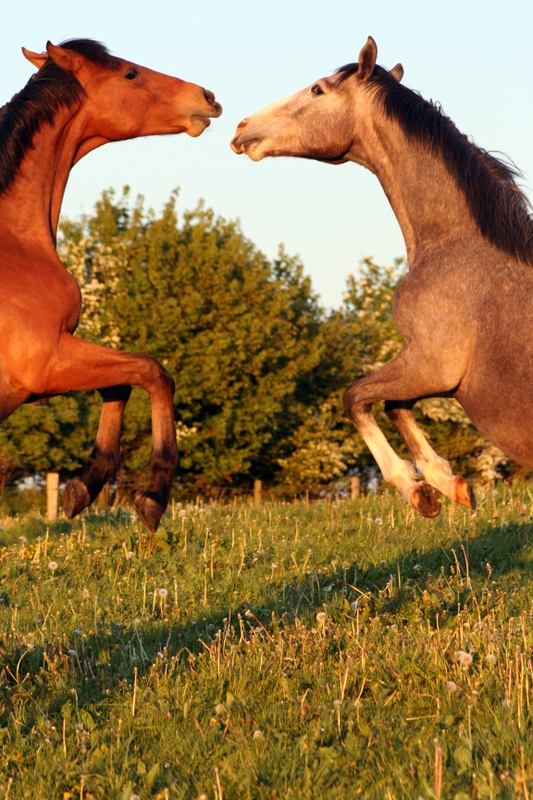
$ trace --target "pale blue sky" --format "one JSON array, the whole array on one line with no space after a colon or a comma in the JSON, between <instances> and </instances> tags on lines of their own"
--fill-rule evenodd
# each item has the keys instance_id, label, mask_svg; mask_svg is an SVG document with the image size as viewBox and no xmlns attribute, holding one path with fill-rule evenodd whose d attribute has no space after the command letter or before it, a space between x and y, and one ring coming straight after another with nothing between
<instances>
[{"instance_id":1,"label":"pale blue sky","mask_svg":"<svg viewBox=\"0 0 533 800\"><path fill-rule=\"evenodd\" d=\"M533 183L533 3L529 0L449 0L445 3L411 0L362 3L345 0L327 3L310 0L269 0L263 3L229 0L153 0L149 2L113 0L78 3L55 0L2 0L0 103L5 102L24 85L34 69L21 56L20 46L42 51L48 38L55 43L70 37L92 37L104 42L116 55L205 86L215 92L225 111L198 140L184 135L113 144L91 153L72 172L62 212L69 217L90 212L103 189L129 184L134 194L144 194L147 205L159 212L174 188L180 186L179 210L191 209L201 197L221 216L240 219L243 232L271 259L281 243L300 258L325 306L340 306L348 272L355 271L362 256L368 254L384 265L405 252L401 233L376 178L353 163L337 167L293 159L266 160L257 164L230 152L229 141L240 118L305 86L356 58L369 33L377 40L380 64L390 68L400 60L405 68L404 84L441 103L446 114L482 147L509 155L525 174L525 186L531 198Z\"/></svg>"}]
</instances>

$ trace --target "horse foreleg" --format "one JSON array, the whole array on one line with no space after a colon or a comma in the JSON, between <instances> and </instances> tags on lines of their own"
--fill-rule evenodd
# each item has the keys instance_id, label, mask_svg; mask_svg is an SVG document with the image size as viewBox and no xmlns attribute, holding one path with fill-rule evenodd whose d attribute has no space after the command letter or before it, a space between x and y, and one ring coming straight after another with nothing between
<instances>
[{"instance_id":1,"label":"horse foreleg","mask_svg":"<svg viewBox=\"0 0 533 800\"><path fill-rule=\"evenodd\" d=\"M411 410L414 405L414 401L387 401L385 405L385 411L402 437L418 471L428 483L451 500L472 509L476 508L476 502L474 492L468 483L463 477L454 475L448 462L434 452L424 435L417 425Z\"/></svg>"},{"instance_id":2,"label":"horse foreleg","mask_svg":"<svg viewBox=\"0 0 533 800\"><path fill-rule=\"evenodd\" d=\"M151 481L147 491L137 493L134 502L136 511L150 531L154 533L167 506L172 482L179 462L175 431L173 406L174 380L156 359L150 356L115 351L63 333L56 350L44 354L36 351L34 359L27 366L25 381L29 393L50 396L78 390L101 390L137 385L146 390L150 397L152 413L152 454L150 462ZM102 459L97 453L84 476L90 475L95 490L105 473L116 460L109 453L118 443L118 428L126 398L122 396L105 405L103 430L100 439L108 453ZM88 498L80 484L71 491L73 513ZM82 474L82 482L90 499L92 491ZM78 488L82 497L75 498Z\"/></svg>"},{"instance_id":3,"label":"horse foreleg","mask_svg":"<svg viewBox=\"0 0 533 800\"><path fill-rule=\"evenodd\" d=\"M440 515L441 505L438 494L428 482L420 481L415 469L411 463L400 458L394 451L376 422L371 409L371 405L359 407L350 403L351 395L345 394L345 408L347 415L354 423L370 451L375 459L384 479L398 488L404 498L413 507L423 516L432 518Z\"/></svg>"},{"instance_id":4,"label":"horse foreleg","mask_svg":"<svg viewBox=\"0 0 533 800\"><path fill-rule=\"evenodd\" d=\"M67 485L63 493L63 506L66 516L70 519L74 517L93 502L109 479L113 477L120 464L120 435L125 407L131 393L131 386L117 386L99 390L103 400L102 410L95 444L84 468L82 475L71 480Z\"/></svg>"},{"instance_id":5,"label":"horse foreleg","mask_svg":"<svg viewBox=\"0 0 533 800\"><path fill-rule=\"evenodd\" d=\"M403 460L395 453L377 424L372 412L372 404L381 401L405 401L410 402L410 398L428 396L450 391L460 380L456 367L438 370L435 363L424 357L424 353L412 345L407 345L393 360L373 373L351 384L344 394L344 406L346 414L354 423L377 462L385 480L396 486L406 500L424 516L435 517L440 513L440 496L429 481L422 480L411 463Z\"/></svg>"}]
</instances>

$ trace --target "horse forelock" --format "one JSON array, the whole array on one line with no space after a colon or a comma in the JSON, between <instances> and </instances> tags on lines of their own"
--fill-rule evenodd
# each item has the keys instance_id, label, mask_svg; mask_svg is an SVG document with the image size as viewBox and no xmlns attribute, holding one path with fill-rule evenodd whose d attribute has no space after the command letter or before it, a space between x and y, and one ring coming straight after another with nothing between
<instances>
[{"instance_id":1,"label":"horse forelock","mask_svg":"<svg viewBox=\"0 0 533 800\"><path fill-rule=\"evenodd\" d=\"M53 124L57 112L62 108L71 108L80 103L85 95L84 89L73 73L63 70L48 58L42 68L32 76L24 88L0 109L0 195L6 191L15 178L25 155L32 146L35 134L40 130L43 123ZM117 70L120 63L101 43L87 39L74 39L63 42L61 46L79 53L90 61L108 69Z\"/></svg>"},{"instance_id":2,"label":"horse forelock","mask_svg":"<svg viewBox=\"0 0 533 800\"><path fill-rule=\"evenodd\" d=\"M387 117L395 120L408 138L442 157L444 164L462 193L482 235L498 248L525 263L533 265L533 219L528 199L517 183L523 176L515 166L475 145L468 137L460 132L455 125L443 112L439 105L425 99L418 93L402 85L384 69L377 68L368 82L368 87Z\"/></svg>"}]
</instances>

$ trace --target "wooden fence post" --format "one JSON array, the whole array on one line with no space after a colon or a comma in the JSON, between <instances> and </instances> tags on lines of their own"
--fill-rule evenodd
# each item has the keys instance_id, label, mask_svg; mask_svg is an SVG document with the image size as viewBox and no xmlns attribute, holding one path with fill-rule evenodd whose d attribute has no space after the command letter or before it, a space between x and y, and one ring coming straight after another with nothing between
<instances>
[{"instance_id":1,"label":"wooden fence post","mask_svg":"<svg viewBox=\"0 0 533 800\"><path fill-rule=\"evenodd\" d=\"M54 520L57 518L58 502L58 496L59 474L56 472L47 473L46 480L47 506L47 520Z\"/></svg>"},{"instance_id":2,"label":"wooden fence post","mask_svg":"<svg viewBox=\"0 0 533 800\"><path fill-rule=\"evenodd\" d=\"M254 507L258 507L261 505L262 493L262 483L260 479L254 480L254 484L253 503Z\"/></svg>"},{"instance_id":3,"label":"wooden fence post","mask_svg":"<svg viewBox=\"0 0 533 800\"><path fill-rule=\"evenodd\" d=\"M360 496L360 480L358 476L351 476L351 499L354 500Z\"/></svg>"}]
</instances>

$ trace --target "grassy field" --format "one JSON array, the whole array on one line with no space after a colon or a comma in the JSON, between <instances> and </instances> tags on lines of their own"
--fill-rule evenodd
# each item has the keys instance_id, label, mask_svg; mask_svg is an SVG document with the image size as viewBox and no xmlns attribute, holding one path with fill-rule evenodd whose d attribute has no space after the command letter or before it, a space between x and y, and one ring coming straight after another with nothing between
<instances>
[{"instance_id":1,"label":"grassy field","mask_svg":"<svg viewBox=\"0 0 533 800\"><path fill-rule=\"evenodd\" d=\"M128 510L104 511L50 524L38 515L0 519L0 800L55 798L62 800L176 798L220 800L307 798L445 799L533 797L533 495L527 487L486 492L475 514L446 503L438 520L416 518L396 494L373 494L355 501L249 506L173 506L155 540L148 539Z\"/></svg>"}]
</instances>

